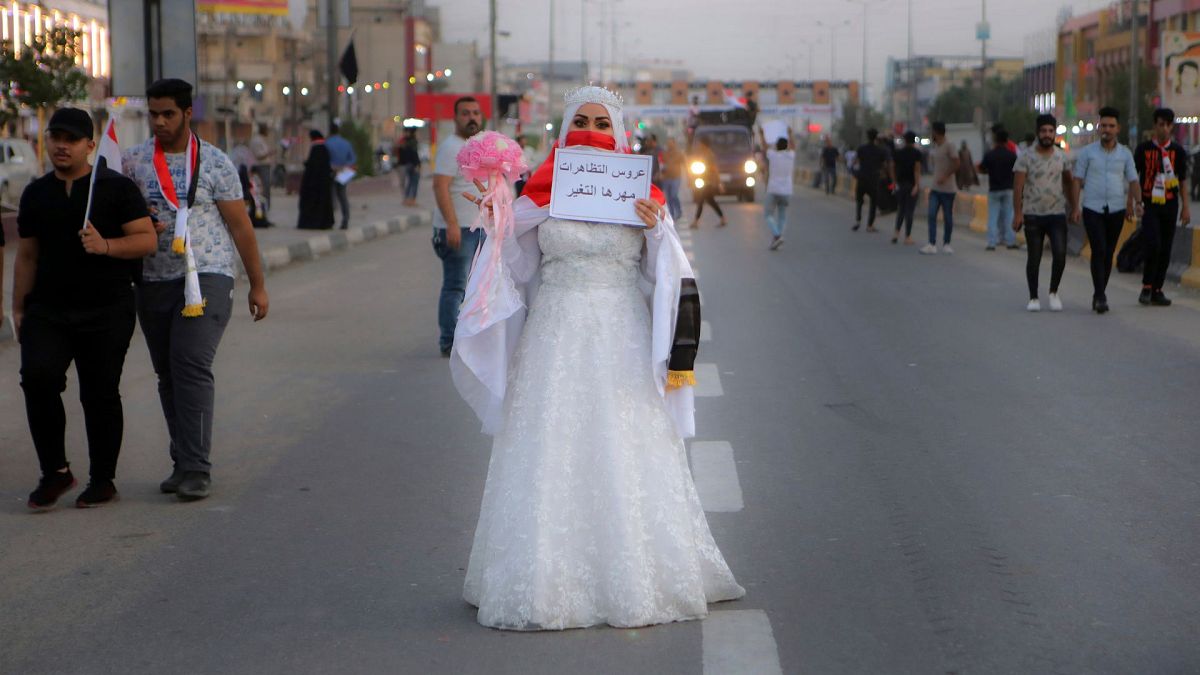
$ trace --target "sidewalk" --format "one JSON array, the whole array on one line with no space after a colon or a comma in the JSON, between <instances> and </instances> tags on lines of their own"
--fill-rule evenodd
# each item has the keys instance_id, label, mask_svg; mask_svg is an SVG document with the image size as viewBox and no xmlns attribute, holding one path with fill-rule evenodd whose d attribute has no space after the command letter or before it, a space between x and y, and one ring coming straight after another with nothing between
<instances>
[{"instance_id":1,"label":"sidewalk","mask_svg":"<svg viewBox=\"0 0 1200 675\"><path fill-rule=\"evenodd\" d=\"M353 182L348 189L351 210L350 227L346 230L300 230L296 228L299 195L286 195L282 187L273 189L270 219L274 227L255 230L265 271L269 279L270 272L295 263L313 260L350 247L418 227L431 227L433 200L431 176L423 176L420 185L417 207L404 207L402 191L396 181L398 174L388 174L383 176L366 178ZM3 289L4 322L0 322L0 346L13 339L11 320L12 271L17 245L15 226L5 221L6 246L4 250ZM340 208L335 201L335 222L340 227ZM237 260L239 275L244 277L241 262Z\"/></svg>"}]
</instances>

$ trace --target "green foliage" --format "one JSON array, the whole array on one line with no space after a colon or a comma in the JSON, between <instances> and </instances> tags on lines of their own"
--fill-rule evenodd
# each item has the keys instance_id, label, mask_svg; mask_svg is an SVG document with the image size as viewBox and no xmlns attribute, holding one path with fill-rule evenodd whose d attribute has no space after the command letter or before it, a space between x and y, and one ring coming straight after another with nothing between
<instances>
[{"instance_id":1,"label":"green foliage","mask_svg":"<svg viewBox=\"0 0 1200 675\"><path fill-rule=\"evenodd\" d=\"M1121 125L1118 138L1120 143L1128 144L1128 128L1132 118L1128 111L1129 105L1130 71L1127 66L1116 71L1107 78L1104 105L1111 105L1121 111ZM1155 107L1153 101L1157 86L1157 73L1152 67L1143 65L1138 76L1138 100L1137 125L1140 137L1153 128L1153 111Z\"/></svg>"},{"instance_id":2,"label":"green foliage","mask_svg":"<svg viewBox=\"0 0 1200 675\"><path fill-rule=\"evenodd\" d=\"M834 136L843 147L855 147L866 142L866 130L873 127L883 133L889 128L888 121L883 113L870 107L864 107L854 103L848 103L843 106L843 116L834 123Z\"/></svg>"},{"instance_id":3,"label":"green foliage","mask_svg":"<svg viewBox=\"0 0 1200 675\"><path fill-rule=\"evenodd\" d=\"M346 121L339 125L340 134L351 144L356 156L356 169L359 175L372 176L375 172L374 150L372 146L370 126L353 121Z\"/></svg>"},{"instance_id":4,"label":"green foliage","mask_svg":"<svg viewBox=\"0 0 1200 675\"><path fill-rule=\"evenodd\" d=\"M37 110L57 107L62 103L86 99L89 76L81 69L76 67L75 60L79 54L80 32L58 27L33 38L32 47L23 48L18 56L13 55L10 41L5 41L0 49L0 79L6 86L0 87L0 124L15 120L22 106Z\"/></svg>"},{"instance_id":5,"label":"green foliage","mask_svg":"<svg viewBox=\"0 0 1200 675\"><path fill-rule=\"evenodd\" d=\"M1018 78L1005 81L997 76L987 80L985 89L986 93L985 121L990 125L998 122L1009 131L1011 139L1018 143L1025 133L1033 132L1037 114L1025 99L1022 81ZM976 83L968 86L957 85L940 94L934 102L928 114L930 121L938 120L948 123L974 123L975 112L980 103L980 88Z\"/></svg>"}]
</instances>

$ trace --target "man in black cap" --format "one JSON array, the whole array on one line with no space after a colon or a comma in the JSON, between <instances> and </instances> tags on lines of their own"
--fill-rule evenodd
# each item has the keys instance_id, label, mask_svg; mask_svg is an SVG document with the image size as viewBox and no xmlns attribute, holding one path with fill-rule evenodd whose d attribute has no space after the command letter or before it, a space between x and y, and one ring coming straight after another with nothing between
<instances>
[{"instance_id":1,"label":"man in black cap","mask_svg":"<svg viewBox=\"0 0 1200 675\"><path fill-rule=\"evenodd\" d=\"M28 505L33 510L49 510L76 482L67 463L64 438L66 419L61 397L70 363L75 362L88 440L91 481L75 502L78 508L97 507L119 499L113 481L123 433L123 412L119 388L124 361L135 323L133 283L139 278L140 259L155 249L155 235L145 202L135 184L119 173L101 167L94 172L87 159L95 146L93 121L87 112L66 107L55 112L47 126L47 151L54 170L31 183L23 192L18 209L19 245L14 272L13 322L21 348L21 386L24 391L28 421L43 476L36 490L29 496Z\"/></svg>"}]
</instances>

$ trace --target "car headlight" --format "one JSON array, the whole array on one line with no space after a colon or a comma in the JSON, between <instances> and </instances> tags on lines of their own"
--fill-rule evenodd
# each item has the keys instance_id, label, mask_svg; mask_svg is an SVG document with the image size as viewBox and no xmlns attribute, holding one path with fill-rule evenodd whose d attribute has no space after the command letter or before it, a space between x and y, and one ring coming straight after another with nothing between
<instances>
[{"instance_id":1,"label":"car headlight","mask_svg":"<svg viewBox=\"0 0 1200 675\"><path fill-rule=\"evenodd\" d=\"M744 169L747 174L752 174L757 172L758 167L756 162L752 159L746 161L744 165Z\"/></svg>"},{"instance_id":2,"label":"car headlight","mask_svg":"<svg viewBox=\"0 0 1200 675\"><path fill-rule=\"evenodd\" d=\"M745 182L747 187L753 187L756 185L756 181L754 177L750 176L748 176Z\"/></svg>"},{"instance_id":3,"label":"car headlight","mask_svg":"<svg viewBox=\"0 0 1200 675\"><path fill-rule=\"evenodd\" d=\"M702 189L705 184L704 178L696 178L694 184L697 189Z\"/></svg>"},{"instance_id":4,"label":"car headlight","mask_svg":"<svg viewBox=\"0 0 1200 675\"><path fill-rule=\"evenodd\" d=\"M706 165L701 161L698 160L691 163L690 168L691 172L695 175L703 175L706 171Z\"/></svg>"}]
</instances>

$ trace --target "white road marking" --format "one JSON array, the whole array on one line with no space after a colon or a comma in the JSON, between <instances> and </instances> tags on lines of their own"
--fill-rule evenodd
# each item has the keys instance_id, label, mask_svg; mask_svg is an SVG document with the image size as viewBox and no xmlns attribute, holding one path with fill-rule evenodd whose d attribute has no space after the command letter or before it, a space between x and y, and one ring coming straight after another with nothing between
<instances>
[{"instance_id":1,"label":"white road marking","mask_svg":"<svg viewBox=\"0 0 1200 675\"><path fill-rule=\"evenodd\" d=\"M777 648L768 616L763 610L732 610L728 611L713 611L702 622L703 675L782 675Z\"/></svg>"},{"instance_id":2,"label":"white road marking","mask_svg":"<svg viewBox=\"0 0 1200 675\"><path fill-rule=\"evenodd\" d=\"M694 365L694 372L697 382L694 393L695 397L715 397L724 395L719 372L715 364L709 364L702 363Z\"/></svg>"},{"instance_id":3,"label":"white road marking","mask_svg":"<svg viewBox=\"0 0 1200 675\"><path fill-rule=\"evenodd\" d=\"M700 337L701 342L712 342L712 331L711 324L707 321L702 320L701 324Z\"/></svg>"},{"instance_id":4,"label":"white road marking","mask_svg":"<svg viewBox=\"0 0 1200 675\"><path fill-rule=\"evenodd\" d=\"M692 442L690 450L693 479L703 508L707 512L739 512L745 507L731 444L725 441L715 442Z\"/></svg>"}]
</instances>

